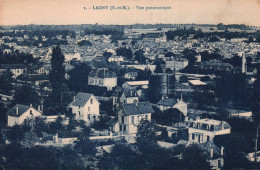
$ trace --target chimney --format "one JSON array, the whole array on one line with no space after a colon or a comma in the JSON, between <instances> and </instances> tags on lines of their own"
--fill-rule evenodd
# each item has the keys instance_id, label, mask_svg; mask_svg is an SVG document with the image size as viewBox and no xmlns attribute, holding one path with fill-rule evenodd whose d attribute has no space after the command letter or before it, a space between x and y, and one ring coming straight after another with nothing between
<instances>
[{"instance_id":1,"label":"chimney","mask_svg":"<svg viewBox=\"0 0 260 170\"><path fill-rule=\"evenodd\" d=\"M41 111L41 105L38 105L38 111Z\"/></svg>"},{"instance_id":2,"label":"chimney","mask_svg":"<svg viewBox=\"0 0 260 170\"><path fill-rule=\"evenodd\" d=\"M20 113L18 111L18 106L16 106L16 114Z\"/></svg>"},{"instance_id":3,"label":"chimney","mask_svg":"<svg viewBox=\"0 0 260 170\"><path fill-rule=\"evenodd\" d=\"M74 95L73 100L74 103L76 101L76 97Z\"/></svg>"},{"instance_id":4,"label":"chimney","mask_svg":"<svg viewBox=\"0 0 260 170\"><path fill-rule=\"evenodd\" d=\"M221 128L223 131L224 127L224 124L222 119L221 124Z\"/></svg>"},{"instance_id":5,"label":"chimney","mask_svg":"<svg viewBox=\"0 0 260 170\"><path fill-rule=\"evenodd\" d=\"M58 143L58 134L57 132L55 136L53 136L53 141L54 143Z\"/></svg>"},{"instance_id":6,"label":"chimney","mask_svg":"<svg viewBox=\"0 0 260 170\"><path fill-rule=\"evenodd\" d=\"M224 148L225 147L221 146L221 157L223 157L224 153Z\"/></svg>"},{"instance_id":7,"label":"chimney","mask_svg":"<svg viewBox=\"0 0 260 170\"><path fill-rule=\"evenodd\" d=\"M211 148L210 151L210 157L213 158L213 148Z\"/></svg>"},{"instance_id":8,"label":"chimney","mask_svg":"<svg viewBox=\"0 0 260 170\"><path fill-rule=\"evenodd\" d=\"M43 113L43 104L41 104L41 110Z\"/></svg>"},{"instance_id":9,"label":"chimney","mask_svg":"<svg viewBox=\"0 0 260 170\"><path fill-rule=\"evenodd\" d=\"M30 104L30 107L32 107L32 104Z\"/></svg>"}]
</instances>

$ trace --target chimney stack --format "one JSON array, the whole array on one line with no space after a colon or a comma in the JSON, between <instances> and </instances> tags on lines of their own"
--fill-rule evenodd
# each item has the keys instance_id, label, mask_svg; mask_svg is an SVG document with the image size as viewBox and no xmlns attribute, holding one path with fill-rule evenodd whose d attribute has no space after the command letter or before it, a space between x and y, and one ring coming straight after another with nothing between
<instances>
[{"instance_id":1,"label":"chimney stack","mask_svg":"<svg viewBox=\"0 0 260 170\"><path fill-rule=\"evenodd\" d=\"M223 131L224 127L224 124L222 119L221 124L221 128Z\"/></svg>"},{"instance_id":2,"label":"chimney stack","mask_svg":"<svg viewBox=\"0 0 260 170\"><path fill-rule=\"evenodd\" d=\"M74 103L76 101L76 97L74 95L73 100Z\"/></svg>"},{"instance_id":3,"label":"chimney stack","mask_svg":"<svg viewBox=\"0 0 260 170\"><path fill-rule=\"evenodd\" d=\"M16 114L20 113L18 111L18 106L16 106Z\"/></svg>"},{"instance_id":4,"label":"chimney stack","mask_svg":"<svg viewBox=\"0 0 260 170\"><path fill-rule=\"evenodd\" d=\"M32 107L32 104L30 104L30 107Z\"/></svg>"},{"instance_id":5,"label":"chimney stack","mask_svg":"<svg viewBox=\"0 0 260 170\"><path fill-rule=\"evenodd\" d=\"M211 148L210 151L210 157L213 158L213 148Z\"/></svg>"},{"instance_id":6,"label":"chimney stack","mask_svg":"<svg viewBox=\"0 0 260 170\"><path fill-rule=\"evenodd\" d=\"M221 157L223 157L224 153L224 148L225 147L221 146Z\"/></svg>"}]
</instances>

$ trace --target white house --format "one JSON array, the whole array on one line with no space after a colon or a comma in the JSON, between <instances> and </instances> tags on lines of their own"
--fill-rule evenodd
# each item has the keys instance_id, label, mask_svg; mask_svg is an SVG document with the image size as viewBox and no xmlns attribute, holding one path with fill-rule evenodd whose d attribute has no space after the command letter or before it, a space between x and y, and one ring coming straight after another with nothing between
<instances>
[{"instance_id":1,"label":"white house","mask_svg":"<svg viewBox=\"0 0 260 170\"><path fill-rule=\"evenodd\" d=\"M79 92L74 98L72 102L69 104L68 108L70 108L72 113L73 114L75 115L75 119L78 120L83 120L88 124L90 124L99 119L100 113L99 107L100 105L99 101L96 98L93 94Z\"/></svg>"},{"instance_id":2,"label":"white house","mask_svg":"<svg viewBox=\"0 0 260 170\"><path fill-rule=\"evenodd\" d=\"M110 57L109 57L108 61L111 62L123 62L124 60L123 56L112 56Z\"/></svg>"},{"instance_id":3,"label":"white house","mask_svg":"<svg viewBox=\"0 0 260 170\"><path fill-rule=\"evenodd\" d=\"M88 85L93 85L102 87L106 87L108 91L112 90L112 88L117 86L117 77L115 73L105 68L101 68L103 69L97 69L96 71L92 71L89 73L88 80Z\"/></svg>"},{"instance_id":4,"label":"white house","mask_svg":"<svg viewBox=\"0 0 260 170\"><path fill-rule=\"evenodd\" d=\"M154 111L152 108L151 104L148 102L140 102L136 103L126 104L122 104L120 109L118 113L118 119L119 127L119 131L124 134L136 134L137 132L137 128L140 123L142 119L151 120L151 115Z\"/></svg>"},{"instance_id":5,"label":"white house","mask_svg":"<svg viewBox=\"0 0 260 170\"><path fill-rule=\"evenodd\" d=\"M81 59L81 54L78 52L65 52L64 55L65 61L71 61L73 59L77 59L79 62Z\"/></svg>"},{"instance_id":6,"label":"white house","mask_svg":"<svg viewBox=\"0 0 260 170\"><path fill-rule=\"evenodd\" d=\"M178 71L185 68L188 64L188 60L184 58L176 58L176 59L165 61L166 63L166 68L170 68L172 70Z\"/></svg>"},{"instance_id":7,"label":"white house","mask_svg":"<svg viewBox=\"0 0 260 170\"><path fill-rule=\"evenodd\" d=\"M187 114L187 104L182 100L182 96L181 99L169 98L164 98L158 102L157 103L157 107L162 111L164 111L171 108L175 108L182 112L185 117Z\"/></svg>"},{"instance_id":8,"label":"white house","mask_svg":"<svg viewBox=\"0 0 260 170\"><path fill-rule=\"evenodd\" d=\"M23 64L4 64L0 65L0 72L3 72L8 70L13 73L13 77L15 78L22 74L26 73L27 71L27 69L25 65Z\"/></svg>"},{"instance_id":9,"label":"white house","mask_svg":"<svg viewBox=\"0 0 260 170\"><path fill-rule=\"evenodd\" d=\"M20 104L17 104L7 112L7 116L8 121L7 126L14 126L15 124L20 125L24 123L28 122L32 120L34 120L34 118L42 115L42 113L36 109L31 106L33 105L28 106Z\"/></svg>"},{"instance_id":10,"label":"white house","mask_svg":"<svg viewBox=\"0 0 260 170\"><path fill-rule=\"evenodd\" d=\"M212 119L207 119L207 118L205 119L198 119L191 123L188 129L188 141L192 143L204 143L209 141L213 141L213 140L216 135L220 135L229 134L231 133L231 129L230 125L226 122Z\"/></svg>"}]
</instances>

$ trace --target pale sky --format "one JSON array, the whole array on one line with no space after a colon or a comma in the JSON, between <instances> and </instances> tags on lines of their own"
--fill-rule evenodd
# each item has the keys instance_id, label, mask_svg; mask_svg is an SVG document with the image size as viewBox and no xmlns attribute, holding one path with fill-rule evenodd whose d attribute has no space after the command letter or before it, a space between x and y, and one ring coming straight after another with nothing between
<instances>
[{"instance_id":1,"label":"pale sky","mask_svg":"<svg viewBox=\"0 0 260 170\"><path fill-rule=\"evenodd\" d=\"M260 0L0 0L0 25L15 25L20 24L24 25L31 24L52 24L56 25L75 24L115 24L156 23L186 23L209 24L216 24L220 23L229 24L242 24L260 26ZM84 10L83 7L92 8L99 5L104 6L118 6L122 5L129 6L130 10L126 11L122 10L113 11L107 10ZM163 6L172 8L169 10L137 10L135 6L152 7L159 7Z\"/></svg>"}]
</instances>

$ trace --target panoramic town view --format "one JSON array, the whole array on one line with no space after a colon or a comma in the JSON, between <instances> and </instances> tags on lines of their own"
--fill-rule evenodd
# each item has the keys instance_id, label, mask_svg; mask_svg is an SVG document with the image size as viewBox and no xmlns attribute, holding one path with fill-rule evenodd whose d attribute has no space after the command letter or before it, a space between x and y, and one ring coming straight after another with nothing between
<instances>
[{"instance_id":1,"label":"panoramic town view","mask_svg":"<svg viewBox=\"0 0 260 170\"><path fill-rule=\"evenodd\" d=\"M260 117L260 28L246 25L226 25L221 23L214 25L184 24L154 24L108 25L91 24L79 25L21 25L0 27L0 169L160 169L196 170L217 169L260 169L260 143L259 139Z\"/></svg>"}]
</instances>

